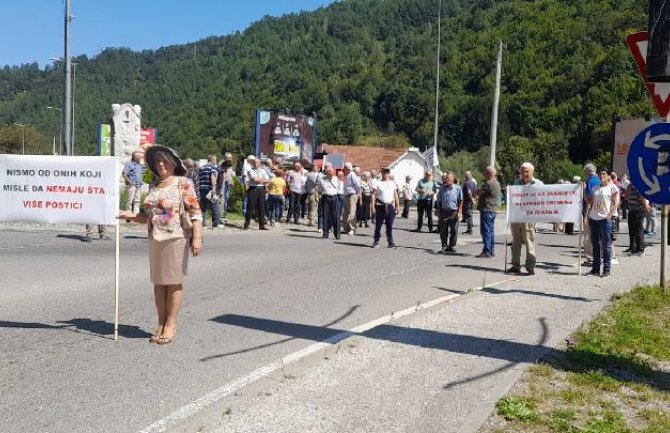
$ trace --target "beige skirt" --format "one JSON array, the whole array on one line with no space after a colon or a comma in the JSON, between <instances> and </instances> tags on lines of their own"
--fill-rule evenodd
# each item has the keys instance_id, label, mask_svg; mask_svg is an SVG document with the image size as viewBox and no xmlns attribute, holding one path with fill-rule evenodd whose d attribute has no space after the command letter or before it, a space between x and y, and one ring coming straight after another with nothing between
<instances>
[{"instance_id":1,"label":"beige skirt","mask_svg":"<svg viewBox=\"0 0 670 433\"><path fill-rule=\"evenodd\" d=\"M155 241L150 236L149 243L150 275L151 281L154 285L173 285L182 284L184 278L187 274L189 247L187 240L183 238L163 241Z\"/></svg>"}]
</instances>

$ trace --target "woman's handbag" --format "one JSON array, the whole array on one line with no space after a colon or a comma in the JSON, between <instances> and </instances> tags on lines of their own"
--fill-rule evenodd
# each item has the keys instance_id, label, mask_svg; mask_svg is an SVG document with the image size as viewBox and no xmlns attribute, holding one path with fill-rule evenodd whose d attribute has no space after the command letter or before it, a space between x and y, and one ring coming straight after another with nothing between
<instances>
[{"instance_id":1,"label":"woman's handbag","mask_svg":"<svg viewBox=\"0 0 670 433\"><path fill-rule=\"evenodd\" d=\"M182 184L183 178L180 178L178 186L179 190L179 195L180 201L179 205L180 221L181 226L183 231L184 231L185 237L190 238L190 233L193 228L193 223L188 212L186 212L183 199L182 190Z\"/></svg>"}]
</instances>

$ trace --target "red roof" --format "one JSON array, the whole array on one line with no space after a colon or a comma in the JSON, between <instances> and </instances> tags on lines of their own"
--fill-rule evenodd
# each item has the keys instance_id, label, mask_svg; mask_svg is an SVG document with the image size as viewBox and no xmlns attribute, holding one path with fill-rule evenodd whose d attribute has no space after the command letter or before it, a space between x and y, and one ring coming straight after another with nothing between
<instances>
[{"instance_id":1,"label":"red roof","mask_svg":"<svg viewBox=\"0 0 670 433\"><path fill-rule=\"evenodd\" d=\"M407 149L389 148L357 146L322 144L323 152L328 155L339 154L345 154L345 162L349 162L360 167L364 171L379 170L390 165L406 153Z\"/></svg>"}]
</instances>

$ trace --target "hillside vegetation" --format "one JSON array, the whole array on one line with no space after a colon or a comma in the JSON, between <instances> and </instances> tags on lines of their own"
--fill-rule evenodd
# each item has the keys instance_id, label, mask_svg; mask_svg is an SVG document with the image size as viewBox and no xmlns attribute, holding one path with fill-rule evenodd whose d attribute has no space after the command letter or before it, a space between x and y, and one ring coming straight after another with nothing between
<instances>
[{"instance_id":1,"label":"hillside vegetation","mask_svg":"<svg viewBox=\"0 0 670 433\"><path fill-rule=\"evenodd\" d=\"M94 58L78 57L76 74L76 153L91 154L95 151L97 122L109 120L112 102L129 102L143 106L143 123L159 128L161 142L178 148L185 155L197 157L224 149L244 154L252 149L254 137L254 111L258 107L313 114L318 118L318 141L344 144L375 141L370 137L404 136L410 144L424 148L433 142L437 0L345 0L316 11L262 19L243 32L221 37L212 37L189 44L136 52L121 48L108 48ZM613 116L630 117L654 113L624 41L626 34L646 27L646 1L632 0L442 0L441 101L439 147L443 156L459 151L475 152L488 144L497 42L506 42L499 134L500 161L506 171L520 159L532 159L547 181L558 175L561 165L601 157L611 146ZM58 134L58 112L43 107L61 106L62 66L42 70L35 64L0 69L0 126L18 122L30 124L29 150L44 152L51 149L51 137ZM0 128L0 151L20 152L20 127Z\"/></svg>"}]
</instances>

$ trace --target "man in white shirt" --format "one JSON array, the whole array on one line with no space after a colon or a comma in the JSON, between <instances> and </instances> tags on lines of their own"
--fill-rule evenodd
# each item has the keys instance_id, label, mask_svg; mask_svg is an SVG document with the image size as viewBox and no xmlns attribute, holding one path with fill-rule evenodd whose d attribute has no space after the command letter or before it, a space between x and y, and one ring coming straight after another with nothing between
<instances>
[{"instance_id":1,"label":"man in white shirt","mask_svg":"<svg viewBox=\"0 0 670 433\"><path fill-rule=\"evenodd\" d=\"M304 182L302 176L302 166L299 162L295 162L292 169L287 175L287 181L289 192L289 210L287 218L287 222L290 222L292 216L295 224L298 224L300 215L300 202L304 186Z\"/></svg>"},{"instance_id":2,"label":"man in white shirt","mask_svg":"<svg viewBox=\"0 0 670 433\"><path fill-rule=\"evenodd\" d=\"M378 248L381 235L381 226L386 223L386 235L389 248L395 248L392 231L393 227L393 223L399 207L399 198L397 184L392 180L390 180L390 171L388 168L382 169L382 179L374 186L375 222L375 226L373 248Z\"/></svg>"},{"instance_id":3,"label":"man in white shirt","mask_svg":"<svg viewBox=\"0 0 670 433\"><path fill-rule=\"evenodd\" d=\"M336 239L340 240L340 225L337 217L338 207L338 195L340 188L339 182L335 174L335 170L331 167L326 167L324 176L320 178L317 186L320 196L320 203L322 207L323 221L323 239L328 239L331 228L333 229Z\"/></svg>"},{"instance_id":4,"label":"man in white shirt","mask_svg":"<svg viewBox=\"0 0 670 433\"><path fill-rule=\"evenodd\" d=\"M250 223L252 210L258 218L260 230L267 230L265 216L265 205L266 185L270 183L269 175L260 167L260 160L255 158L252 162L254 166L245 173L249 187L247 188L248 208L245 217L244 230L248 230Z\"/></svg>"},{"instance_id":5,"label":"man in white shirt","mask_svg":"<svg viewBox=\"0 0 670 433\"><path fill-rule=\"evenodd\" d=\"M353 166L351 162L347 162L344 166L343 171L345 177L343 189L344 189L344 206L342 218L342 228L344 232L350 235L354 235L355 231L356 206L358 200L358 196L361 191L360 180L353 170Z\"/></svg>"}]
</instances>

